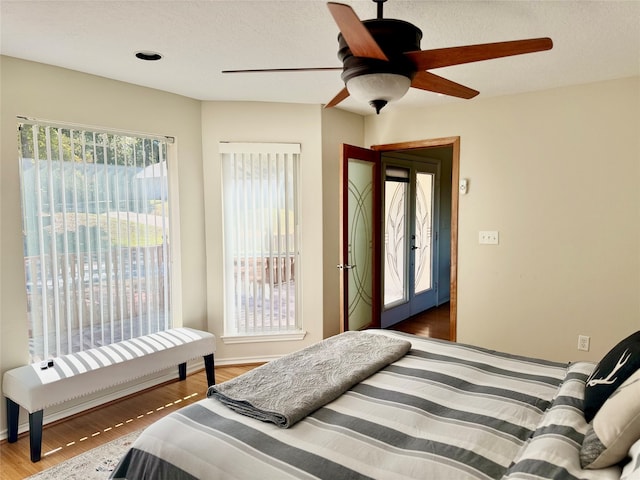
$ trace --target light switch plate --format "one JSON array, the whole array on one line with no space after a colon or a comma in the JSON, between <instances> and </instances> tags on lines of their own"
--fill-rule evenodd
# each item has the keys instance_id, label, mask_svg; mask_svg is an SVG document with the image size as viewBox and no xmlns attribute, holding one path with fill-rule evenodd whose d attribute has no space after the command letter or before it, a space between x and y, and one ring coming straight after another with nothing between
<instances>
[{"instance_id":1,"label":"light switch plate","mask_svg":"<svg viewBox=\"0 0 640 480\"><path fill-rule=\"evenodd\" d=\"M499 231L479 231L479 244L495 245L499 245Z\"/></svg>"}]
</instances>

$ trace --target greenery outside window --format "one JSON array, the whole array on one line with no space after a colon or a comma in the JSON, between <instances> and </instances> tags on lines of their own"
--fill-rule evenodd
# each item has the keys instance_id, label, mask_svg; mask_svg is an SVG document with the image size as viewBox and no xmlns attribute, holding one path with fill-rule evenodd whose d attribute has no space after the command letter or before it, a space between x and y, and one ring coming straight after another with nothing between
<instances>
[{"instance_id":1,"label":"greenery outside window","mask_svg":"<svg viewBox=\"0 0 640 480\"><path fill-rule=\"evenodd\" d=\"M167 178L167 152L172 139L91 130L81 127L22 120L19 124L19 137L25 271L31 360L35 362L171 328L169 196Z\"/></svg>"}]
</instances>

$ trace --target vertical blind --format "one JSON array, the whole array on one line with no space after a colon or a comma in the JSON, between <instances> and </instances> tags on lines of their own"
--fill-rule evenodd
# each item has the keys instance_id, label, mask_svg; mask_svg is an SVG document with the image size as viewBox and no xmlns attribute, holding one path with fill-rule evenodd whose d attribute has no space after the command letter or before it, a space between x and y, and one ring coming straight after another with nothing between
<instances>
[{"instance_id":1,"label":"vertical blind","mask_svg":"<svg viewBox=\"0 0 640 480\"><path fill-rule=\"evenodd\" d=\"M171 328L168 188L166 163L168 142L164 137L148 137L87 130L83 128L23 121L19 126L19 136L25 270L31 358L34 362Z\"/></svg>"},{"instance_id":2,"label":"vertical blind","mask_svg":"<svg viewBox=\"0 0 640 480\"><path fill-rule=\"evenodd\" d=\"M224 216L225 300L225 334L230 335L246 335L267 334L299 330L296 307L298 271L298 175L300 152L300 144L255 144L221 143L220 148L222 159Z\"/></svg>"}]
</instances>

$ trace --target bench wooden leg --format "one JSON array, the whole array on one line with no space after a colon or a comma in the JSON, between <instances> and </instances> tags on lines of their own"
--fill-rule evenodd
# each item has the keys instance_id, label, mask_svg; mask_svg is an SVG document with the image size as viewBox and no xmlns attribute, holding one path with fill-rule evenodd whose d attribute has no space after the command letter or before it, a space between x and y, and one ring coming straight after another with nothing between
<instances>
[{"instance_id":1,"label":"bench wooden leg","mask_svg":"<svg viewBox=\"0 0 640 480\"><path fill-rule=\"evenodd\" d=\"M210 386L215 384L214 356L213 354L203 356L208 385ZM178 365L179 373L179 380L186 380L186 371L187 363L185 362Z\"/></svg>"},{"instance_id":2,"label":"bench wooden leg","mask_svg":"<svg viewBox=\"0 0 640 480\"><path fill-rule=\"evenodd\" d=\"M43 409L29 414L30 455L31 462L38 462L41 458L42 432L43 426ZM18 433L19 405L8 398L6 400L8 427L8 442L12 443L17 441Z\"/></svg>"},{"instance_id":3,"label":"bench wooden leg","mask_svg":"<svg viewBox=\"0 0 640 480\"><path fill-rule=\"evenodd\" d=\"M32 463L40 461L41 457L42 436L43 422L43 409L29 414L30 443L30 454Z\"/></svg>"},{"instance_id":4,"label":"bench wooden leg","mask_svg":"<svg viewBox=\"0 0 640 480\"><path fill-rule=\"evenodd\" d=\"M211 386L215 384L215 380L214 359L214 354L210 354L204 356L205 369L207 377L208 386Z\"/></svg>"},{"instance_id":5,"label":"bench wooden leg","mask_svg":"<svg viewBox=\"0 0 640 480\"><path fill-rule=\"evenodd\" d=\"M19 411L20 409L19 405L6 397L7 424L8 432L8 442L13 443L17 441L18 437L18 433Z\"/></svg>"}]
</instances>

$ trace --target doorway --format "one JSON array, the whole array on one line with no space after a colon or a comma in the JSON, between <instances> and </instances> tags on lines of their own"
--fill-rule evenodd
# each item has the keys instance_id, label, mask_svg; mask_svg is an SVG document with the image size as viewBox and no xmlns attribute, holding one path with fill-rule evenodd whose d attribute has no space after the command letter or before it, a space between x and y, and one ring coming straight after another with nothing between
<instances>
[{"instance_id":1,"label":"doorway","mask_svg":"<svg viewBox=\"0 0 640 480\"><path fill-rule=\"evenodd\" d=\"M448 301L449 269L440 270L439 266L442 254L439 243L441 190L440 183L442 172L450 172L450 166L438 158L425 156L422 151L411 153L391 152L381 155L383 179L382 197L384 205L382 211L382 298L381 327L386 328L419 313ZM450 213L446 211L442 213L445 221L450 218ZM445 299L440 294L440 283L444 286ZM442 261L448 263L448 254ZM445 187L445 195L451 191ZM444 241L448 247L449 242L445 237ZM443 180L450 184L450 178Z\"/></svg>"},{"instance_id":2,"label":"doorway","mask_svg":"<svg viewBox=\"0 0 640 480\"><path fill-rule=\"evenodd\" d=\"M401 154L420 156L425 150L431 156L440 154L447 158L450 172L447 176L450 181L441 182L440 197L438 269L432 270L434 277L446 273L449 279L439 286L439 292L448 291L449 303L449 340L457 341L457 261L458 227L459 137L448 137L439 139L374 146L366 149L344 144L341 158L340 195L341 224L340 283L340 327L342 331L381 327L382 287L381 273L382 255L382 235L381 231L383 202L380 193L382 189L381 158L383 154ZM356 170L366 173L361 182L355 178L362 176ZM448 219L442 215L443 211L449 211Z\"/></svg>"},{"instance_id":3,"label":"doorway","mask_svg":"<svg viewBox=\"0 0 640 480\"><path fill-rule=\"evenodd\" d=\"M436 139L371 146L372 150L380 152L383 166L387 158L407 158L419 164L436 164L439 171L439 192L433 192L438 201L433 220L434 226L431 247L434 257L432 268L435 297L435 306L449 304L449 340L456 341L457 337L457 255L458 247L459 159L460 137L447 137ZM389 325L396 323L397 317L389 319L384 299L380 299L384 305L381 313L382 323L389 321ZM384 293L384 271L381 275L381 288ZM412 307L414 314L420 307ZM409 250L413 244L409 243ZM382 214L384 217L384 204ZM386 173L384 168L382 174ZM382 251L378 254L383 255Z\"/></svg>"}]
</instances>

